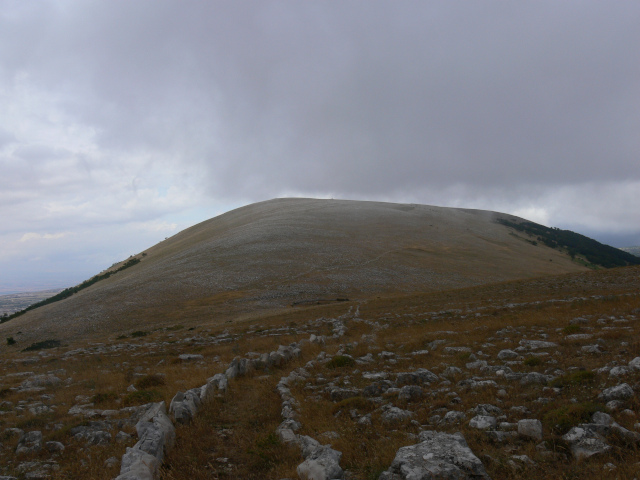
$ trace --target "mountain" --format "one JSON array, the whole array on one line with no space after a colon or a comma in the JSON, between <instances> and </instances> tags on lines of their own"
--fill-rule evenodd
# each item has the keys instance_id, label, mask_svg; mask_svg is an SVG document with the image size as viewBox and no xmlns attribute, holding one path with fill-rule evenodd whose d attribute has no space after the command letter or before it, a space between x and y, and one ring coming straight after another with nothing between
<instances>
[{"instance_id":1,"label":"mountain","mask_svg":"<svg viewBox=\"0 0 640 480\"><path fill-rule=\"evenodd\" d=\"M63 339L125 332L145 327L180 323L184 324L236 322L316 304L415 292L427 292L586 270L590 262L578 251L540 240L540 234L520 227L534 224L513 216L495 212L408 204L286 198L257 203L234 210L189 228L96 276L82 285L61 293L61 300L33 310L0 325L0 331L9 336L21 331L25 338L50 338Z\"/></svg>"}]
</instances>

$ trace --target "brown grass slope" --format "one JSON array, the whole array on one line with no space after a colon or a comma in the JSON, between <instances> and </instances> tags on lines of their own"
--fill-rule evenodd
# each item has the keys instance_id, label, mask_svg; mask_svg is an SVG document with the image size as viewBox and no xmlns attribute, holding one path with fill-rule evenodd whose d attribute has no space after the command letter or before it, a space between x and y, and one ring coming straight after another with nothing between
<instances>
[{"instance_id":1,"label":"brown grass slope","mask_svg":"<svg viewBox=\"0 0 640 480\"><path fill-rule=\"evenodd\" d=\"M561 252L540 245L535 246L524 237L497 223L496 218L516 218L495 212L408 204L288 198L266 201L237 209L187 229L145 251L140 263L97 283L65 300L35 310L0 326L0 335L9 336L21 331L24 340L85 338L175 323L234 321L291 308L291 304L313 303L341 298L357 299L400 293L439 291L511 280L580 271L586 269Z\"/></svg>"}]
</instances>

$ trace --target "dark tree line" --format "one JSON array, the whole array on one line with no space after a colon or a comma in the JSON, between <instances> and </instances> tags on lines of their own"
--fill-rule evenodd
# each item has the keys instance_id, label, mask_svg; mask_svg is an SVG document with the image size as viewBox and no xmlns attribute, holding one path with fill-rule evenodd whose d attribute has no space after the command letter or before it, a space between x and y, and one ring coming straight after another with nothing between
<instances>
[{"instance_id":1,"label":"dark tree line","mask_svg":"<svg viewBox=\"0 0 640 480\"><path fill-rule=\"evenodd\" d=\"M578 255L583 257L592 264L608 268L633 265L640 265L640 258L616 248L603 244L583 235L574 232L553 227L548 227L531 222L525 221L517 223L504 219L498 219L498 223L530 235L537 237L537 241L552 248L566 250L573 259Z\"/></svg>"},{"instance_id":2,"label":"dark tree line","mask_svg":"<svg viewBox=\"0 0 640 480\"><path fill-rule=\"evenodd\" d=\"M106 272L95 276L85 281L78 285L66 289L53 296L31 305L28 307L22 310L1 318L0 323L3 323L24 314L29 311L70 297L74 294L92 285L134 265L140 262L140 259L136 258L131 258L116 270Z\"/></svg>"}]
</instances>

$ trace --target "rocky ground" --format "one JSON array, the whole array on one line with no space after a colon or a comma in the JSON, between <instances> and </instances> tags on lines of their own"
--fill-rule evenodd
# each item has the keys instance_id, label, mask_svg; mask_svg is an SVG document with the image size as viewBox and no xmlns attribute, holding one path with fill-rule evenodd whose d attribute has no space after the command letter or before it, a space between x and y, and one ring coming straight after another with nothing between
<instances>
[{"instance_id":1,"label":"rocky ground","mask_svg":"<svg viewBox=\"0 0 640 480\"><path fill-rule=\"evenodd\" d=\"M170 479L226 478L393 479L433 478L598 478L606 475L622 479L640 478L640 409L637 394L640 388L640 296L637 284L629 283L603 296L577 288L578 294L545 295L536 301L522 284L502 288L511 293L469 301L470 292L458 291L457 308L442 309L425 299L397 302L392 310L366 303L331 306L336 315L315 316L313 308L300 314L296 321L278 319L224 328L170 326L151 331L136 331L94 344L74 345L39 344L24 352L24 345L3 347L0 368L0 474L8 478L159 478Z\"/></svg>"}]
</instances>

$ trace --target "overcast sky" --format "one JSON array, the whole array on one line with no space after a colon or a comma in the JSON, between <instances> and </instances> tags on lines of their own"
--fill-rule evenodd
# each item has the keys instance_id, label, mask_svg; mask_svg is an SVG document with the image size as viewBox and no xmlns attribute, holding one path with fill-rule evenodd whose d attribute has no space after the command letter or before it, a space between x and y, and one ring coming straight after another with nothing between
<instances>
[{"instance_id":1,"label":"overcast sky","mask_svg":"<svg viewBox=\"0 0 640 480\"><path fill-rule=\"evenodd\" d=\"M551 226L571 229L620 247L640 242L640 1L562 1L288 1L38 0L0 0L0 291L73 285L189 226L241 205L282 196L304 196L393 201L497 210L512 213Z\"/></svg>"}]
</instances>

